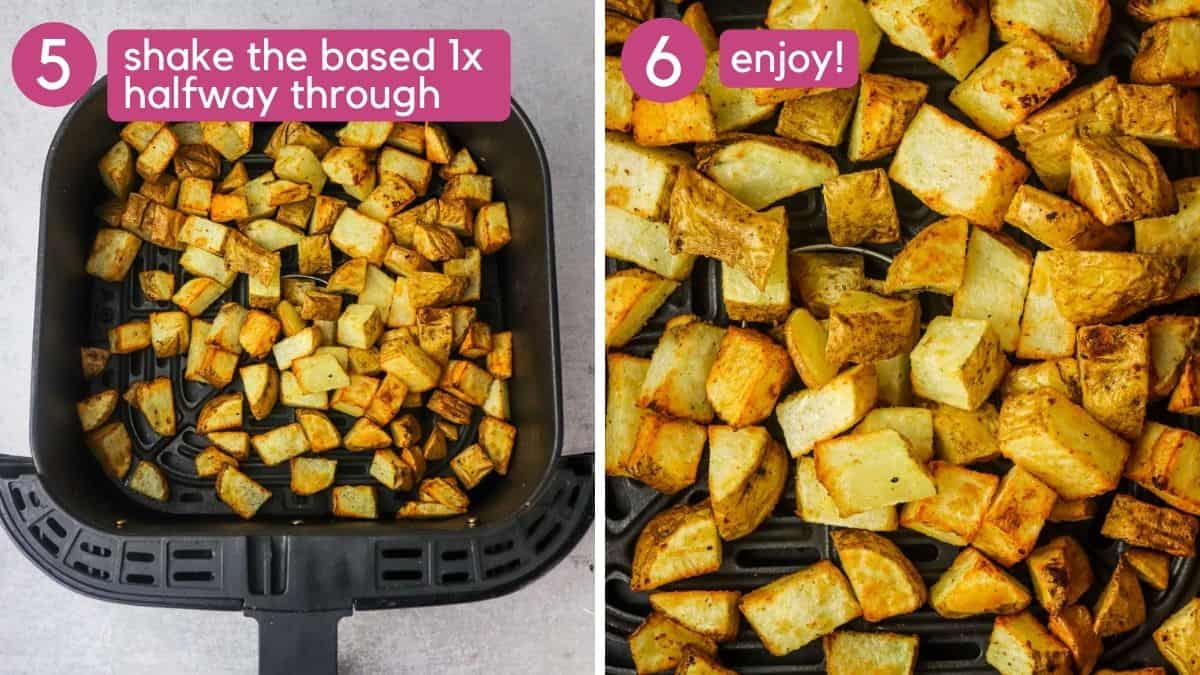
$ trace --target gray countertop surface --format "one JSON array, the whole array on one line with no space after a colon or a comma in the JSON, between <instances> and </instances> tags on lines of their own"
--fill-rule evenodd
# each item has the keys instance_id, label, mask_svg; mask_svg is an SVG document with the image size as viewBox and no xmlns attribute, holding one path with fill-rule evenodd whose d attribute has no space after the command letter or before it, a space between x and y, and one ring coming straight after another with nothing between
<instances>
[{"instance_id":1,"label":"gray countertop surface","mask_svg":"<svg viewBox=\"0 0 1200 675\"><path fill-rule=\"evenodd\" d=\"M120 28L172 27L249 28L504 28L512 37L513 94L537 126L550 161L554 193L567 452L590 451L593 445L593 217L593 9L590 1L536 2L529 0L410 0L405 2L310 0L262 3L221 0L199 2L34 0L0 4L0 56L5 83L0 103L0 370L12 384L0 405L0 452L29 455L29 390L39 193L44 159L51 138L66 109L40 108L20 95L11 80L10 54L21 33L44 21L64 21L82 30L95 45L102 75L107 32ZM340 622L340 673L584 673L593 669L593 537L590 532L566 560L540 579L512 595L474 604L420 609L362 612ZM0 673L255 673L257 637L255 622L236 613L152 609L97 602L64 589L33 567L6 537L0 537Z\"/></svg>"}]
</instances>

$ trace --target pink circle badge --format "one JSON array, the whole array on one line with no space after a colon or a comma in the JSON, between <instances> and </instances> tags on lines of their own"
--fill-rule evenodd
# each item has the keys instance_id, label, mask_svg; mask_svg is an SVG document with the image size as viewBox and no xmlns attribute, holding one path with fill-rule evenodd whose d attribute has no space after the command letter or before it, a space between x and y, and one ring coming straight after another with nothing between
<instances>
[{"instance_id":1,"label":"pink circle badge","mask_svg":"<svg viewBox=\"0 0 1200 675\"><path fill-rule=\"evenodd\" d=\"M28 99L43 106L57 107L72 104L83 95L94 81L97 65L97 58L92 44L81 31L65 23L49 22L32 27L18 41L12 55L12 74L18 88Z\"/></svg>"},{"instance_id":2,"label":"pink circle badge","mask_svg":"<svg viewBox=\"0 0 1200 675\"><path fill-rule=\"evenodd\" d=\"M662 18L643 23L629 35L622 49L621 62L624 76L636 95L642 98L663 103L675 101L693 92L703 77L706 67L707 54L699 38L692 29L678 20Z\"/></svg>"}]
</instances>

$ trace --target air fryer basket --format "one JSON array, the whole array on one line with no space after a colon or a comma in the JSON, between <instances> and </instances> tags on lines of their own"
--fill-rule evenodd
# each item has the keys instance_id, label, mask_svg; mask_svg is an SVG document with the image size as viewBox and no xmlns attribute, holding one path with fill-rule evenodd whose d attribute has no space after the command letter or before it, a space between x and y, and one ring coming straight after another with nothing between
<instances>
[{"instance_id":1,"label":"air fryer basket","mask_svg":"<svg viewBox=\"0 0 1200 675\"><path fill-rule=\"evenodd\" d=\"M510 382L513 419L520 432L509 473L473 490L470 514L438 523L390 520L396 496L379 487L381 521L351 522L330 519L327 494L301 499L287 489L287 469L247 462L246 471L272 489L275 495L253 521L240 521L215 499L210 481L197 480L187 465L201 448L194 432L195 414L214 390L182 380L182 358L158 360L149 351L113 357L101 382L85 384L79 374L79 347L104 344L106 328L157 309L135 290L137 270L154 268L178 271L177 254L144 245L129 279L119 285L95 281L82 271L97 224L92 209L106 196L95 169L98 158L114 141L121 126L108 119L103 79L70 110L51 145L44 174L35 324L31 416L32 459L0 456L0 520L26 555L51 577L84 594L108 600L138 604L246 611L260 620L260 661L263 671L332 672L336 665L336 622L354 609L409 607L480 600L513 591L556 565L585 533L592 517L592 453L562 457L561 396L549 175L544 153L530 122L514 101L509 120L497 124L447 124L455 140L470 147L509 205L514 242L484 266L485 284L495 291L478 306L483 318L514 333L514 376ZM166 504L146 500L107 478L85 449L72 404L92 391L160 376L172 378L181 433L174 439L159 439L122 405L118 413L130 429L137 458L158 461L169 477L172 496ZM338 482L369 483L368 456L338 450ZM290 413L279 408L269 418L246 427L254 432L287 423ZM247 157L252 173L269 168L269 160L259 155ZM230 294L244 303L244 280ZM294 271L294 256L284 258L284 272ZM463 441L474 434L474 423L463 429ZM433 474L448 473L443 463L430 469Z\"/></svg>"},{"instance_id":2,"label":"air fryer basket","mask_svg":"<svg viewBox=\"0 0 1200 675\"><path fill-rule=\"evenodd\" d=\"M614 675L634 672L626 638L650 612L646 593L633 593L628 586L636 537L651 517L674 504L699 502L708 495L704 468L694 486L668 497L627 478L606 478L606 552L605 583L606 671ZM747 592L821 559L836 559L827 526L807 523L795 515L794 485L790 477L774 513L750 536L725 544L723 565L717 572L667 585L663 590L732 589ZM847 629L893 631L920 635L918 673L995 673L984 658L993 617L945 620L927 607L915 613L873 624L857 619ZM1102 667L1127 668L1165 664L1149 636L1159 623L1200 591L1200 573L1194 558L1174 558L1169 589L1161 593L1144 586L1148 620L1136 630L1107 640ZM720 270L717 262L701 257L691 275L624 351L649 357L669 317L688 312L722 326L730 323L721 300ZM744 621L737 639L718 645L721 662L745 675L825 672L820 640L785 657L772 657ZM871 71L918 79L929 84L928 102L964 122L969 122L947 99L955 81L923 58L891 45L885 37ZM1114 3L1112 24L1100 64L1082 68L1072 88L1115 74L1126 81L1140 30L1123 11L1123 3ZM791 247L829 248L824 209L818 189L786 199ZM887 534L915 564L927 584L932 584L954 559L958 548L902 528ZM1125 545L1100 537L1100 519L1082 523L1048 524L1040 541L1063 533L1075 536L1090 553L1098 579L1107 579ZM717 30L761 27L767 2L746 3L740 0L703 0L704 7ZM939 218L904 188L892 184L905 242L928 223ZM1172 179L1200 174L1200 152L1154 148ZM869 277L883 278L888 262L901 243L855 250L865 255ZM1176 426L1198 428L1189 418L1167 413L1162 403L1152 405L1148 417ZM890 158L851 165L841 148L832 152L843 172L888 166ZM948 314L949 302L927 293L923 298L923 315ZM1157 308L1157 312L1200 314L1200 302ZM678 17L686 5L658 2L659 16ZM1156 500L1126 481L1118 489L1150 501ZM1022 563L1010 570L1028 586L1027 570ZM1081 601L1091 607L1101 584L1097 583ZM1032 249L1045 248L1017 231L1019 241ZM773 134L774 119L750 130ZM609 259L608 272L627 266ZM1111 496L1099 503L1100 513L1106 512ZM1011 138L1004 145L1016 148Z\"/></svg>"}]
</instances>

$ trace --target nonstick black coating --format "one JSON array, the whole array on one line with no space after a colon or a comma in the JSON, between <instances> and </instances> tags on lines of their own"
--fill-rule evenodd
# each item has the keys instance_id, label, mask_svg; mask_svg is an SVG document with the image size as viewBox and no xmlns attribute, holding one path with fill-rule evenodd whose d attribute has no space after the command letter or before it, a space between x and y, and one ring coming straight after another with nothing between
<instances>
[{"instance_id":1,"label":"nonstick black coating","mask_svg":"<svg viewBox=\"0 0 1200 675\"><path fill-rule=\"evenodd\" d=\"M674 504L700 501L707 495L705 462L696 485L671 498L628 479L606 478L606 666L608 673L631 673L632 664L626 639L650 611L646 594L629 591L629 580L634 544L643 526L654 515ZM723 565L718 572L668 585L661 590L698 589L751 590L820 559L835 559L827 526L805 523L794 514L794 493L791 476L774 514L753 534L725 545ZM920 635L919 673L994 673L983 659L992 625L991 616L950 622L927 608L874 625L858 619L845 627L852 630L886 630ZM1149 637L1159 623L1200 591L1200 577L1193 558L1173 560L1170 589L1161 593L1143 585L1147 605L1148 621L1138 630L1107 640L1104 661L1112 668L1165 664ZM719 263L699 258L690 280L682 284L624 351L649 357L670 317L687 312L719 325L730 324L721 300ZM774 673L825 672L820 640L785 657L770 656L744 621L739 637L718 647L723 664L745 675ZM921 57L892 46L885 37L871 71L921 80L929 84L928 102L963 122L970 123L947 99L955 81ZM1116 2L1104 54L1098 65L1083 68L1071 89L1114 73L1125 82L1142 26L1135 25ZM1091 555L1098 581L1082 601L1090 607L1124 546L1099 536L1100 520L1084 523L1047 526L1040 542L1066 532L1077 537ZM784 201L789 217L789 237L792 248L829 243L820 190L811 190ZM954 559L957 548L910 531L900 530L886 535L898 544L930 585ZM716 30L762 27L767 1L707 0L703 4ZM905 242L938 216L899 185L892 185ZM1200 174L1200 152L1154 148L1172 179ZM843 147L831 151L843 172L888 166L891 158L854 164L846 159ZM1161 403L1153 405L1148 416L1175 426L1198 428L1190 418L1168 414ZM1154 310L1158 313L1198 314L1200 303L1193 301ZM948 311L948 303L922 298L925 318ZM688 4L659 3L659 16L678 17ZM887 265L867 257L867 275L882 279ZM1022 233L1006 229L1031 250L1045 248ZM889 255L901 249L902 243L868 248ZM1126 483L1120 489L1154 502L1137 487ZM773 134L775 119L749 130ZM1024 563L1010 570L1029 585ZM608 259L608 273L628 265ZM1100 512L1106 512L1109 498L1101 501ZM999 464L984 469L998 472L1004 469ZM1012 138L1003 143L1015 150Z\"/></svg>"},{"instance_id":2,"label":"nonstick black coating","mask_svg":"<svg viewBox=\"0 0 1200 675\"><path fill-rule=\"evenodd\" d=\"M252 458L244 470L276 493L252 524L241 524L215 496L211 481L196 478L190 460L205 445L193 431L197 411L216 390L182 380L183 357L157 360L150 350L112 358L104 375L85 385L79 373L79 347L105 345L107 328L171 306L144 300L136 282L137 271L153 268L175 271L180 284L186 278L177 265L178 253L145 245L126 281L112 285L84 275L83 266L98 223L92 209L107 196L96 171L96 161L118 137L120 125L107 119L103 80L67 116L50 150L45 171L34 352L31 445L38 472L57 501L79 519L105 527L122 518L126 531L169 524L169 531L275 527L299 518L319 523L329 515L328 493L302 499L289 491L287 466L267 467ZM508 477L493 477L472 492L471 516L484 523L498 523L521 508L544 480L561 448L561 405L548 173L541 147L527 119L514 104L514 113L503 123L446 125L455 142L469 147L483 171L495 177L497 197L508 202L514 242L497 255L484 258L485 297L478 310L496 329L514 331L514 373L510 384L513 420L520 430ZM171 499L164 504L147 500L108 479L88 455L74 416L74 402L91 392L113 386L123 391L132 381L168 375L173 380L180 433L172 439L158 438L138 413L122 403L117 413L130 429L137 460L157 460L170 479ZM339 462L337 483L376 483L366 474L372 453L330 452ZM246 429L252 433L291 422L291 411L279 405L268 419L256 423L248 414ZM435 523L394 523L384 518L385 527L457 529L466 517ZM389 515L403 495L394 495L377 485L381 512ZM251 177L270 168L270 159L258 153L246 157ZM262 148L273 124L258 124L254 148ZM245 303L244 277L226 297ZM450 453L470 442L475 429L471 424ZM284 273L295 272L295 253L284 257ZM338 425L347 428L351 420L331 411ZM431 469L431 473L448 473L445 463ZM208 516L181 519L169 515ZM320 127L329 134L335 126Z\"/></svg>"}]
</instances>

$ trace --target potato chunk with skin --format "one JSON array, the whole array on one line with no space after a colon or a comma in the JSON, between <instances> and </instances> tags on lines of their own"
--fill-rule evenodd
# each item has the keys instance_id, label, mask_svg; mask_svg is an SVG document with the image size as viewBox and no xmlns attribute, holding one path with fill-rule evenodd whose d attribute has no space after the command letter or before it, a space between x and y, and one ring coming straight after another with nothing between
<instances>
[{"instance_id":1,"label":"potato chunk with skin","mask_svg":"<svg viewBox=\"0 0 1200 675\"><path fill-rule=\"evenodd\" d=\"M1026 297L1033 260L1032 254L1005 234L974 228L968 239L965 270L963 282L954 294L953 316L971 319L983 319L989 322L1004 350L1010 352L1016 349L1020 328L1019 323Z\"/></svg>"},{"instance_id":2,"label":"potato chunk with skin","mask_svg":"<svg viewBox=\"0 0 1200 675\"><path fill-rule=\"evenodd\" d=\"M836 89L784 102L775 128L776 135L798 141L831 147L839 146L854 112L858 91L858 86L841 89ZM714 101L714 106L719 133L727 130L722 124L722 116Z\"/></svg>"},{"instance_id":3,"label":"potato chunk with skin","mask_svg":"<svg viewBox=\"0 0 1200 675\"><path fill-rule=\"evenodd\" d=\"M134 179L136 158L132 149L126 142L119 140L101 157L98 165L101 181L110 192L119 199L124 200L129 194L132 188Z\"/></svg>"},{"instance_id":4,"label":"potato chunk with skin","mask_svg":"<svg viewBox=\"0 0 1200 675\"><path fill-rule=\"evenodd\" d=\"M1071 152L1076 140L1082 137L1105 136L1117 133L1119 106L1116 76L1110 76L1093 84L1075 89L1060 99L1034 114L1016 128L1015 133L1019 146L1048 190L1058 193L1066 191L1071 171Z\"/></svg>"},{"instance_id":5,"label":"potato chunk with skin","mask_svg":"<svg viewBox=\"0 0 1200 675\"><path fill-rule=\"evenodd\" d=\"M686 627L717 642L732 640L737 636L740 619L737 604L742 595L739 591L720 591L689 590L651 593L648 598L650 604L653 609Z\"/></svg>"},{"instance_id":6,"label":"potato chunk with skin","mask_svg":"<svg viewBox=\"0 0 1200 675\"><path fill-rule=\"evenodd\" d=\"M1123 554L1124 559L1134 570L1140 580L1155 589L1161 591L1166 590L1170 584L1170 572L1171 558L1166 554L1158 551L1142 548L1128 548Z\"/></svg>"},{"instance_id":7,"label":"potato chunk with skin","mask_svg":"<svg viewBox=\"0 0 1200 675\"><path fill-rule=\"evenodd\" d=\"M840 630L823 637L823 646L825 657L825 672L829 675L861 675L868 673L895 675L912 675L916 670L919 638L915 635L905 635L888 632L859 632Z\"/></svg>"},{"instance_id":8,"label":"potato chunk with skin","mask_svg":"<svg viewBox=\"0 0 1200 675\"><path fill-rule=\"evenodd\" d=\"M1178 383L1172 392L1167 407L1170 412L1194 416L1200 414L1200 355L1193 355L1186 360Z\"/></svg>"},{"instance_id":9,"label":"potato chunk with skin","mask_svg":"<svg viewBox=\"0 0 1200 675\"><path fill-rule=\"evenodd\" d=\"M605 203L640 217L653 221L665 221L669 198L679 167L694 165L694 159L690 154L674 148L647 148L636 144L630 136L609 131L605 136Z\"/></svg>"},{"instance_id":10,"label":"potato chunk with skin","mask_svg":"<svg viewBox=\"0 0 1200 675\"><path fill-rule=\"evenodd\" d=\"M793 296L817 318L828 318L830 309L846 291L865 289L866 282L863 257L857 254L812 252L791 252L788 258L789 278Z\"/></svg>"},{"instance_id":11,"label":"potato chunk with skin","mask_svg":"<svg viewBox=\"0 0 1200 675\"><path fill-rule=\"evenodd\" d=\"M1196 317L1173 315L1161 315L1148 318L1145 323L1147 329L1150 348L1150 389L1151 397L1156 399L1168 396L1178 383L1191 350L1200 338L1200 318Z\"/></svg>"},{"instance_id":12,"label":"potato chunk with skin","mask_svg":"<svg viewBox=\"0 0 1200 675\"><path fill-rule=\"evenodd\" d=\"M1041 253L1048 259L1050 280L1057 305L1065 318L1078 325L1117 323L1152 305L1169 299L1183 272L1182 262L1174 257L1122 252L1078 251L1055 250Z\"/></svg>"},{"instance_id":13,"label":"potato chunk with skin","mask_svg":"<svg viewBox=\"0 0 1200 675\"><path fill-rule=\"evenodd\" d=\"M737 430L728 427L713 425L708 428L709 456L708 485L714 515L721 538L730 541L750 534L770 515L783 492L787 477L788 457L782 445L773 439L763 427L753 427Z\"/></svg>"},{"instance_id":14,"label":"potato chunk with skin","mask_svg":"<svg viewBox=\"0 0 1200 675\"><path fill-rule=\"evenodd\" d=\"M846 578L832 562L824 560L771 582L744 595L739 604L741 611L769 652L777 657L789 654L861 615L862 611Z\"/></svg>"},{"instance_id":15,"label":"potato chunk with skin","mask_svg":"<svg viewBox=\"0 0 1200 675\"><path fill-rule=\"evenodd\" d=\"M1003 138L1009 136L1018 124L1048 101L1053 94L1068 85L1075 78L1075 68L1070 62L1060 58L1051 46L1035 35L1026 35L1010 42L993 52L964 80L951 91L948 99L992 138Z\"/></svg>"},{"instance_id":16,"label":"potato chunk with skin","mask_svg":"<svg viewBox=\"0 0 1200 675\"><path fill-rule=\"evenodd\" d=\"M270 414L278 400L280 387L279 373L267 363L259 363L240 368L240 373L247 402L253 416L258 420L262 420Z\"/></svg>"},{"instance_id":17,"label":"potato chunk with skin","mask_svg":"<svg viewBox=\"0 0 1200 675\"><path fill-rule=\"evenodd\" d=\"M924 582L916 568L892 541L874 533L856 530L835 530L831 535L838 558L861 606L863 619L870 622L876 622L915 611L927 602L927 590Z\"/></svg>"},{"instance_id":18,"label":"potato chunk with skin","mask_svg":"<svg viewBox=\"0 0 1200 675\"><path fill-rule=\"evenodd\" d=\"M125 279L141 247L141 239L132 233L120 229L102 228L98 230L86 264L87 273L102 280L115 283Z\"/></svg>"},{"instance_id":19,"label":"potato chunk with skin","mask_svg":"<svg viewBox=\"0 0 1200 675\"><path fill-rule=\"evenodd\" d=\"M1086 552L1075 539L1068 536L1060 536L1033 551L1027 561L1034 592L1040 604L1052 615L1079 600L1092 584L1094 577Z\"/></svg>"},{"instance_id":20,"label":"potato chunk with skin","mask_svg":"<svg viewBox=\"0 0 1200 675\"><path fill-rule=\"evenodd\" d=\"M685 653L689 648L714 657L716 653L716 645L714 641L685 627L672 619L658 612L652 612L647 618L629 637L629 647L636 671L640 673L649 673L672 670L687 658Z\"/></svg>"},{"instance_id":21,"label":"potato chunk with skin","mask_svg":"<svg viewBox=\"0 0 1200 675\"><path fill-rule=\"evenodd\" d=\"M807 456L798 458L795 476L796 513L806 522L875 531L893 531L897 529L896 509L892 506L883 507L845 517L841 516L836 505L826 489L816 477L814 458Z\"/></svg>"},{"instance_id":22,"label":"potato chunk with skin","mask_svg":"<svg viewBox=\"0 0 1200 675\"><path fill-rule=\"evenodd\" d=\"M1032 32L1046 41L1066 57L1079 64L1095 64L1098 60L1111 19L1112 10L1108 2L1101 0L1069 0L1057 9L1036 3L1026 3L1021 0L993 0L990 7L992 20L996 26L1002 40L1009 42L1023 38Z\"/></svg>"},{"instance_id":23,"label":"potato chunk with skin","mask_svg":"<svg viewBox=\"0 0 1200 675\"><path fill-rule=\"evenodd\" d=\"M982 320L940 316L932 320L911 355L911 368L914 393L924 398L948 404L966 410L974 410L983 403L1003 378L1008 364L995 333L987 322Z\"/></svg>"},{"instance_id":24,"label":"potato chunk with skin","mask_svg":"<svg viewBox=\"0 0 1200 675\"><path fill-rule=\"evenodd\" d=\"M1034 549L1039 535L1057 499L1054 490L1035 476L1019 466L1014 466L1005 475L985 515L981 526L972 539L971 544L1002 565L1011 566L1028 556Z\"/></svg>"},{"instance_id":25,"label":"potato chunk with skin","mask_svg":"<svg viewBox=\"0 0 1200 675\"><path fill-rule=\"evenodd\" d=\"M605 342L607 347L622 347L633 337L675 290L680 285L646 270L629 269L620 271L607 277L605 281Z\"/></svg>"},{"instance_id":26,"label":"potato chunk with skin","mask_svg":"<svg viewBox=\"0 0 1200 675\"><path fill-rule=\"evenodd\" d=\"M689 276L696 257L686 253L671 253L669 228L666 223L647 220L610 204L605 206L605 255L634 264L672 280L681 281Z\"/></svg>"},{"instance_id":27,"label":"potato chunk with skin","mask_svg":"<svg viewBox=\"0 0 1200 675\"><path fill-rule=\"evenodd\" d=\"M1005 215L1005 221L1052 248L1074 250L1107 250L1120 248L1128 243L1129 235L1128 229L1123 226L1107 226L1101 223L1087 210L1069 200L1029 185L1022 185L1017 191Z\"/></svg>"},{"instance_id":28,"label":"potato chunk with skin","mask_svg":"<svg viewBox=\"0 0 1200 675\"><path fill-rule=\"evenodd\" d=\"M648 591L675 581L716 571L720 567L722 558L722 545L709 503L705 501L694 505L680 505L665 510L652 518L639 534L635 548L630 587L635 592Z\"/></svg>"},{"instance_id":29,"label":"potato chunk with skin","mask_svg":"<svg viewBox=\"0 0 1200 675\"><path fill-rule=\"evenodd\" d=\"M874 365L864 364L848 369L823 386L815 389L805 389L791 394L777 405L776 414L791 455L797 457L808 453L818 441L831 438L853 427L877 402L878 384Z\"/></svg>"},{"instance_id":30,"label":"potato chunk with skin","mask_svg":"<svg viewBox=\"0 0 1200 675\"><path fill-rule=\"evenodd\" d=\"M312 452L319 453L334 449L341 445L341 436L337 429L325 414L315 410L298 409L295 414L296 419L301 425Z\"/></svg>"},{"instance_id":31,"label":"potato chunk with skin","mask_svg":"<svg viewBox=\"0 0 1200 675\"><path fill-rule=\"evenodd\" d=\"M707 398L716 414L735 428L751 425L766 419L774 409L778 396L791 377L790 358L785 348L759 332L749 329L730 327L724 333L706 379L705 388ZM651 376L655 373L652 361Z\"/></svg>"},{"instance_id":32,"label":"potato chunk with skin","mask_svg":"<svg viewBox=\"0 0 1200 675\"><path fill-rule=\"evenodd\" d=\"M1125 476L1158 497L1171 506L1194 515L1200 514L1200 482L1196 479L1200 472L1200 436L1188 430L1169 427L1155 422L1148 422L1136 443L1132 454L1125 468Z\"/></svg>"},{"instance_id":33,"label":"potato chunk with skin","mask_svg":"<svg viewBox=\"0 0 1200 675\"><path fill-rule=\"evenodd\" d=\"M867 161L882 158L892 153L898 146L908 126L924 101L928 91L928 84L890 75L863 72L851 127L847 155L853 161Z\"/></svg>"},{"instance_id":34,"label":"potato chunk with skin","mask_svg":"<svg viewBox=\"0 0 1200 675\"><path fill-rule=\"evenodd\" d=\"M1005 400L1000 413L999 436L1001 450L1006 457L1048 483L1064 499L1079 499L1103 494L1117 487L1130 448L1126 441L1103 426L1085 410L1061 393L1047 387L1031 392L1012 396Z\"/></svg>"},{"instance_id":35,"label":"potato chunk with skin","mask_svg":"<svg viewBox=\"0 0 1200 675\"><path fill-rule=\"evenodd\" d=\"M1140 324L1129 326L1087 326L1079 328L1077 356L1079 367L1083 406L1098 421L1127 439L1136 440L1141 433L1150 391L1149 341L1146 325Z\"/></svg>"},{"instance_id":36,"label":"potato chunk with skin","mask_svg":"<svg viewBox=\"0 0 1200 675\"><path fill-rule=\"evenodd\" d=\"M310 447L302 426L298 423L292 423L251 437L251 443L263 462L269 466L273 466L282 463L309 451Z\"/></svg>"},{"instance_id":37,"label":"potato chunk with skin","mask_svg":"<svg viewBox=\"0 0 1200 675\"><path fill-rule=\"evenodd\" d=\"M188 350L190 342L190 318L185 312L179 311L153 312L150 316L150 330L151 342L156 358L165 358L185 354Z\"/></svg>"},{"instance_id":38,"label":"potato chunk with skin","mask_svg":"<svg viewBox=\"0 0 1200 675\"><path fill-rule=\"evenodd\" d=\"M1154 85L1120 84L1117 89L1120 106L1120 114L1118 124L1121 133L1135 137L1150 145L1174 147L1200 148L1200 94L1194 91L1181 89L1172 85Z\"/></svg>"},{"instance_id":39,"label":"potato chunk with skin","mask_svg":"<svg viewBox=\"0 0 1200 675\"><path fill-rule=\"evenodd\" d=\"M837 175L837 164L829 154L812 146L777 137L746 134L732 134L711 145L697 147L698 169L707 175L739 201L754 210L761 210L780 200L818 186Z\"/></svg>"},{"instance_id":40,"label":"potato chunk with skin","mask_svg":"<svg viewBox=\"0 0 1200 675\"><path fill-rule=\"evenodd\" d=\"M951 619L964 618L982 614L1010 614L1024 610L1032 600L1030 593L1022 584L974 548L968 547L960 551L951 565L930 589L930 605L940 616Z\"/></svg>"},{"instance_id":41,"label":"potato chunk with skin","mask_svg":"<svg viewBox=\"0 0 1200 675\"><path fill-rule=\"evenodd\" d=\"M705 444L705 431L703 426L687 420L680 420L653 413L646 413L641 418L633 448L624 459L621 467L626 474L665 494L674 494L694 483Z\"/></svg>"},{"instance_id":42,"label":"potato chunk with skin","mask_svg":"<svg viewBox=\"0 0 1200 675\"><path fill-rule=\"evenodd\" d=\"M694 92L678 100L668 103L662 103L640 98L634 101L631 119L634 139L640 146L663 146L685 143L710 142L716 139L716 130L711 103L702 92Z\"/></svg>"},{"instance_id":43,"label":"potato chunk with skin","mask_svg":"<svg viewBox=\"0 0 1200 675\"><path fill-rule=\"evenodd\" d=\"M1029 174L1028 167L988 137L961 124L927 103L921 107L905 133L889 169L890 178L911 192L932 209L945 215L961 215L974 224L994 230L1001 228L1004 214L1017 188L1024 183Z\"/></svg>"},{"instance_id":44,"label":"potato chunk with skin","mask_svg":"<svg viewBox=\"0 0 1200 675\"><path fill-rule=\"evenodd\" d=\"M772 0L767 9L765 24L772 29L839 29L854 30L859 37L858 52L859 72L868 71L874 59L882 37L882 33L862 2L851 0L834 0L813 6L799 4L785 0Z\"/></svg>"},{"instance_id":45,"label":"potato chunk with skin","mask_svg":"<svg viewBox=\"0 0 1200 675\"><path fill-rule=\"evenodd\" d=\"M1033 359L1070 358L1075 352L1077 327L1063 316L1056 301L1050 277L1050 262L1040 250L1034 260L1019 329L1015 353L1018 358Z\"/></svg>"},{"instance_id":46,"label":"potato chunk with skin","mask_svg":"<svg viewBox=\"0 0 1200 675\"><path fill-rule=\"evenodd\" d=\"M1200 660L1200 621L1200 597L1191 600L1162 623L1153 633L1154 642L1165 659L1181 673L1192 675L1196 672L1196 665Z\"/></svg>"},{"instance_id":47,"label":"potato chunk with skin","mask_svg":"<svg viewBox=\"0 0 1200 675\"><path fill-rule=\"evenodd\" d=\"M966 267L966 256L969 228L968 222L960 216L952 216L925 226L915 237L908 241L889 266L884 286L885 293L892 294L907 291L925 291L948 295L954 294L963 283Z\"/></svg>"},{"instance_id":48,"label":"potato chunk with skin","mask_svg":"<svg viewBox=\"0 0 1200 675\"><path fill-rule=\"evenodd\" d=\"M882 169L872 169L828 178L823 185L823 194L827 217L827 224L832 244L844 246L853 246L864 242L878 244L896 242L900 237L899 221L886 172Z\"/></svg>"},{"instance_id":49,"label":"potato chunk with skin","mask_svg":"<svg viewBox=\"0 0 1200 675\"><path fill-rule=\"evenodd\" d=\"M1039 621L1026 611L1015 615L997 617L990 637L986 655L986 661L1004 675L1071 675L1071 652L1051 634Z\"/></svg>"},{"instance_id":50,"label":"potato chunk with skin","mask_svg":"<svg viewBox=\"0 0 1200 675\"><path fill-rule=\"evenodd\" d=\"M1152 505L1125 494L1117 494L1101 528L1101 534L1109 538L1121 540L1133 545L1159 550L1175 556L1188 556L1194 553L1196 537L1200 524L1196 517L1182 513L1171 508Z\"/></svg>"},{"instance_id":51,"label":"potato chunk with skin","mask_svg":"<svg viewBox=\"0 0 1200 675\"><path fill-rule=\"evenodd\" d=\"M1104 648L1102 641L1093 628L1093 619L1090 611L1082 605L1073 605L1049 616L1048 627L1052 634L1066 646L1071 653L1079 673L1091 673Z\"/></svg>"},{"instance_id":52,"label":"potato chunk with skin","mask_svg":"<svg viewBox=\"0 0 1200 675\"><path fill-rule=\"evenodd\" d=\"M905 504L900 513L900 522L902 526L956 546L964 546L968 544L982 525L987 508L999 484L999 479L993 475L975 471L942 461L933 461L928 464L937 490L936 495Z\"/></svg>"},{"instance_id":53,"label":"potato chunk with skin","mask_svg":"<svg viewBox=\"0 0 1200 675\"><path fill-rule=\"evenodd\" d=\"M1122 556L1095 604L1093 625L1095 632L1103 638L1132 630L1142 624L1146 618L1146 611L1144 597L1135 572Z\"/></svg>"},{"instance_id":54,"label":"potato chunk with skin","mask_svg":"<svg viewBox=\"0 0 1200 675\"><path fill-rule=\"evenodd\" d=\"M1128 136L1080 138L1071 150L1071 170L1068 190L1071 197L1092 212L1100 222L1110 225L1146 217L1167 216L1177 209L1177 201L1174 189L1157 157L1141 141Z\"/></svg>"},{"instance_id":55,"label":"potato chunk with skin","mask_svg":"<svg viewBox=\"0 0 1200 675\"><path fill-rule=\"evenodd\" d=\"M862 291L846 291L830 309L826 358L835 369L849 362L861 364L886 360L899 354L911 351L919 331L920 307L916 299L893 299Z\"/></svg>"},{"instance_id":56,"label":"potato chunk with skin","mask_svg":"<svg viewBox=\"0 0 1200 675\"><path fill-rule=\"evenodd\" d=\"M806 387L815 389L831 381L837 374L837 370L828 360L826 355L827 332L825 327L803 308L796 308L788 317L783 328L783 340L795 368Z\"/></svg>"},{"instance_id":57,"label":"potato chunk with skin","mask_svg":"<svg viewBox=\"0 0 1200 675\"><path fill-rule=\"evenodd\" d=\"M912 456L911 446L905 438L894 430L887 429L868 433L859 433L818 442L813 453L817 477L829 492L843 517L877 508L926 498L935 495L935 484L926 467Z\"/></svg>"},{"instance_id":58,"label":"potato chunk with skin","mask_svg":"<svg viewBox=\"0 0 1200 675\"><path fill-rule=\"evenodd\" d=\"M701 322L696 322L664 332L654 352L638 401L639 406L651 408L665 414L702 423L710 423L715 412L706 395L706 381L718 354L726 330Z\"/></svg>"},{"instance_id":59,"label":"potato chunk with skin","mask_svg":"<svg viewBox=\"0 0 1200 675\"><path fill-rule=\"evenodd\" d=\"M1138 49L1131 66L1130 77L1133 82L1141 84L1173 84L1190 87L1200 86L1200 56L1194 48L1200 39L1200 17L1179 17L1157 22L1142 33Z\"/></svg>"}]
</instances>

